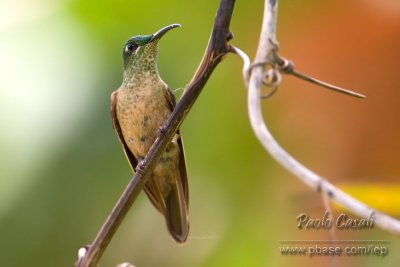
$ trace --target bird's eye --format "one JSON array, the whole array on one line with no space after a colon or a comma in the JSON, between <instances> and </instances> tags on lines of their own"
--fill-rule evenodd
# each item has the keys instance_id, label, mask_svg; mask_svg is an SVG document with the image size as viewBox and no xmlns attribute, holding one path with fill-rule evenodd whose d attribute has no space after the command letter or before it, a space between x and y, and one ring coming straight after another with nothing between
<instances>
[{"instance_id":1,"label":"bird's eye","mask_svg":"<svg viewBox=\"0 0 400 267\"><path fill-rule=\"evenodd\" d=\"M125 51L131 53L135 51L138 47L138 45L134 43L128 43L125 48Z\"/></svg>"}]
</instances>

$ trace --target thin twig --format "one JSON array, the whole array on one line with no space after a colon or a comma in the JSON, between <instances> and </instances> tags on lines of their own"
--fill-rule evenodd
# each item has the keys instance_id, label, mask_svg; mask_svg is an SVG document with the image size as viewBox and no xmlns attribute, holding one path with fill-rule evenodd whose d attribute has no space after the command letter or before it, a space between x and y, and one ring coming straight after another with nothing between
<instances>
[{"instance_id":1,"label":"thin twig","mask_svg":"<svg viewBox=\"0 0 400 267\"><path fill-rule=\"evenodd\" d=\"M340 93L352 96L358 98L362 99L366 98L366 96L348 89L343 88L320 80L310 76L302 73L296 70L295 69L293 62L287 59L282 57L278 54L279 46L278 44L270 39L269 40L274 47L272 53L273 62L282 73L292 75L307 82L309 82L321 87Z\"/></svg>"},{"instance_id":2,"label":"thin twig","mask_svg":"<svg viewBox=\"0 0 400 267\"><path fill-rule=\"evenodd\" d=\"M370 207L339 189L325 179L304 166L295 159L280 146L273 137L266 126L261 109L261 91L265 74L263 66L253 66L249 81L248 92L248 105L250 121L256 136L268 152L283 166L307 185L316 191L325 193L332 200L358 215L365 218L369 218L373 215L375 225L387 231L400 235L400 221L393 218L383 213L376 211ZM277 0L266 0L265 2L263 23L257 52L255 62L269 62L273 61L274 48L270 41L271 40L276 44L276 36L275 38L278 3Z\"/></svg>"},{"instance_id":3,"label":"thin twig","mask_svg":"<svg viewBox=\"0 0 400 267\"><path fill-rule=\"evenodd\" d=\"M131 206L143 188L154 168L161 154L176 132L188 113L215 68L221 61L226 54L230 51L228 42L233 36L229 29L230 22L233 11L235 0L221 0L207 48L198 68L192 79L172 113L167 122L160 132L160 136L156 140L150 149L141 166L143 171L136 172L100 230L95 239L83 257L77 262L76 266L81 267L95 267Z\"/></svg>"},{"instance_id":4,"label":"thin twig","mask_svg":"<svg viewBox=\"0 0 400 267\"><path fill-rule=\"evenodd\" d=\"M337 86L331 84L317 79L294 70L289 74L291 74L298 78L317 85L334 91L337 92L345 94L362 99L366 98L366 96L362 94L353 91Z\"/></svg>"}]
</instances>

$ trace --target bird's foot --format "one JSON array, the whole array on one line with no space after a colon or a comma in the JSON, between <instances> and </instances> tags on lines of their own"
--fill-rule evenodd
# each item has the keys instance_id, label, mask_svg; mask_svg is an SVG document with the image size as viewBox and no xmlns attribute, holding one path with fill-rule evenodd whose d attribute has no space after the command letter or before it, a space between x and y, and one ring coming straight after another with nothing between
<instances>
[{"instance_id":1,"label":"bird's foot","mask_svg":"<svg viewBox=\"0 0 400 267\"><path fill-rule=\"evenodd\" d=\"M157 131L156 133L158 138L163 138L161 137L165 136L166 132L166 130L165 126L160 126Z\"/></svg>"},{"instance_id":2,"label":"bird's foot","mask_svg":"<svg viewBox=\"0 0 400 267\"><path fill-rule=\"evenodd\" d=\"M140 158L136 167L135 170L136 173L140 173L143 174L145 170L144 164L145 166L145 160L144 158Z\"/></svg>"}]
</instances>

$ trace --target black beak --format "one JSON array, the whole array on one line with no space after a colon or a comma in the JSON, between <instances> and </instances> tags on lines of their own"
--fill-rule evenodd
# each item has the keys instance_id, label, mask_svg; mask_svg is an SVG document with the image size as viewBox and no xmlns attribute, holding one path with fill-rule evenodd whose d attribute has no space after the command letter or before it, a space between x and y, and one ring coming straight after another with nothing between
<instances>
[{"instance_id":1,"label":"black beak","mask_svg":"<svg viewBox=\"0 0 400 267\"><path fill-rule=\"evenodd\" d=\"M173 24L168 26L167 26L161 29L154 34L152 36L149 42L152 42L161 38L165 33L174 28L181 27L181 25L179 24Z\"/></svg>"}]
</instances>

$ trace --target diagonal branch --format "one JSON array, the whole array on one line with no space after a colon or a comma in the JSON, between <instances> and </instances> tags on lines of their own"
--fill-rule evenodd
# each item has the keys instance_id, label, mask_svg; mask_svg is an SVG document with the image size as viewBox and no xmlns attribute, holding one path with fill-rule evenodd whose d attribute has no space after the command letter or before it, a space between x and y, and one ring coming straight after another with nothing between
<instances>
[{"instance_id":1,"label":"diagonal branch","mask_svg":"<svg viewBox=\"0 0 400 267\"><path fill-rule=\"evenodd\" d=\"M106 220L95 239L81 259L75 265L79 267L95 267L131 206L143 188L166 146L171 140L193 105L215 68L229 51L229 46L228 42L233 36L229 29L230 22L234 7L235 0L221 0L209 42L201 62L190 83L186 88L184 93L176 106L167 122L160 132L160 134L152 146L147 155L141 164L142 171L137 171L131 180L123 193Z\"/></svg>"},{"instance_id":2,"label":"diagonal branch","mask_svg":"<svg viewBox=\"0 0 400 267\"><path fill-rule=\"evenodd\" d=\"M284 167L292 173L307 185L317 191L326 194L331 200L353 212L359 216L366 218L373 216L375 225L385 230L400 235L400 221L393 218L383 213L377 211L339 189L325 179L304 166L295 159L278 144L269 131L264 120L261 109L261 89L264 83L265 77L264 66L256 64L252 65L252 70L248 84L248 106L251 125L257 137L267 151ZM274 47L273 43L277 43L275 35L276 29L277 12L278 0L265 0L264 16L262 28L257 52L255 62L273 62L274 58ZM243 57L244 53L238 53L237 49L233 51ZM244 65L248 65L247 58Z\"/></svg>"}]
</instances>

